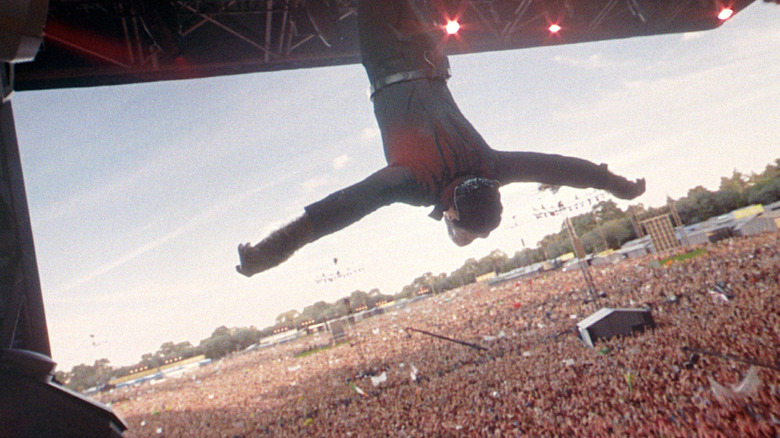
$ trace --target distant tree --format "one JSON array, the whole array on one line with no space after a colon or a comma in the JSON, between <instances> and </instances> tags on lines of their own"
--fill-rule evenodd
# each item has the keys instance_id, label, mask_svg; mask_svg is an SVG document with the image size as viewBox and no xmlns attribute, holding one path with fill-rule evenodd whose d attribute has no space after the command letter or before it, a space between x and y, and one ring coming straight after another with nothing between
<instances>
[{"instance_id":1,"label":"distant tree","mask_svg":"<svg viewBox=\"0 0 780 438\"><path fill-rule=\"evenodd\" d=\"M606 245L605 241L599 233L598 235L597 229L593 229L593 230L583 234L579 235L581 241L584 249L586 253L592 253L599 252L604 249Z\"/></svg>"},{"instance_id":2,"label":"distant tree","mask_svg":"<svg viewBox=\"0 0 780 438\"><path fill-rule=\"evenodd\" d=\"M547 260L553 259L569 252L573 251L569 238L566 231L562 230L557 233L544 236L542 240L537 244L542 248Z\"/></svg>"},{"instance_id":3,"label":"distant tree","mask_svg":"<svg viewBox=\"0 0 780 438\"><path fill-rule=\"evenodd\" d=\"M368 294L370 303L369 308L377 307L377 303L384 301L389 301L393 300L393 296L382 294L378 288L374 288Z\"/></svg>"},{"instance_id":4,"label":"distant tree","mask_svg":"<svg viewBox=\"0 0 780 438\"><path fill-rule=\"evenodd\" d=\"M113 370L108 359L103 358L98 360L91 366L85 364L81 364L73 367L70 373L60 374L60 378L64 380L64 384L68 387L78 392L82 392L90 388L99 387L106 384L111 378Z\"/></svg>"},{"instance_id":5,"label":"distant tree","mask_svg":"<svg viewBox=\"0 0 780 438\"><path fill-rule=\"evenodd\" d=\"M322 310L321 314L321 320L329 320L338 318L342 317L346 315L346 307L344 304L343 300L339 300L334 303L328 303L326 307Z\"/></svg>"},{"instance_id":6,"label":"distant tree","mask_svg":"<svg viewBox=\"0 0 780 438\"><path fill-rule=\"evenodd\" d=\"M260 330L259 333L260 339L270 336L272 336L276 327L274 326L269 326L271 327L266 327Z\"/></svg>"},{"instance_id":7,"label":"distant tree","mask_svg":"<svg viewBox=\"0 0 780 438\"><path fill-rule=\"evenodd\" d=\"M613 220L607 222L602 225L603 233L610 249L618 249L627 242L637 237L630 220L627 216L621 219Z\"/></svg>"},{"instance_id":8,"label":"distant tree","mask_svg":"<svg viewBox=\"0 0 780 438\"><path fill-rule=\"evenodd\" d=\"M260 338L260 331L252 325L251 327L247 328L241 328L236 330L232 336L232 340L233 346L235 350L242 350L247 348L252 345L258 343Z\"/></svg>"},{"instance_id":9,"label":"distant tree","mask_svg":"<svg viewBox=\"0 0 780 438\"><path fill-rule=\"evenodd\" d=\"M394 297L397 299L411 298L415 296L416 290L413 283L403 287L402 290Z\"/></svg>"},{"instance_id":10,"label":"distant tree","mask_svg":"<svg viewBox=\"0 0 780 438\"><path fill-rule=\"evenodd\" d=\"M368 307L370 301L369 294L363 291L357 290L351 293L349 297L352 309L358 308L359 307L364 306Z\"/></svg>"},{"instance_id":11,"label":"distant tree","mask_svg":"<svg viewBox=\"0 0 780 438\"><path fill-rule=\"evenodd\" d=\"M731 189L722 189L714 193L715 202L717 205L718 214L722 214L744 207L746 204L746 196L744 196L742 192L737 192Z\"/></svg>"},{"instance_id":12,"label":"distant tree","mask_svg":"<svg viewBox=\"0 0 780 438\"><path fill-rule=\"evenodd\" d=\"M235 347L230 335L218 335L202 340L201 345L202 350L207 358L212 359L217 359L235 351Z\"/></svg>"},{"instance_id":13,"label":"distant tree","mask_svg":"<svg viewBox=\"0 0 780 438\"><path fill-rule=\"evenodd\" d=\"M216 337L230 335L231 331L229 328L223 325L215 329L211 336Z\"/></svg>"},{"instance_id":14,"label":"distant tree","mask_svg":"<svg viewBox=\"0 0 780 438\"><path fill-rule=\"evenodd\" d=\"M462 284L470 284L475 282L477 276L481 273L479 265L475 258L468 258L459 270L460 275L462 279Z\"/></svg>"},{"instance_id":15,"label":"distant tree","mask_svg":"<svg viewBox=\"0 0 780 438\"><path fill-rule=\"evenodd\" d=\"M780 177L751 189L748 193L748 204L760 204L765 205L780 201Z\"/></svg>"},{"instance_id":16,"label":"distant tree","mask_svg":"<svg viewBox=\"0 0 780 438\"><path fill-rule=\"evenodd\" d=\"M155 355L165 361L177 358L187 358L197 354L197 349L187 341L176 343L168 341L162 344ZM227 328L223 326L219 330L226 330Z\"/></svg>"},{"instance_id":17,"label":"distant tree","mask_svg":"<svg viewBox=\"0 0 780 438\"><path fill-rule=\"evenodd\" d=\"M681 199L677 203L677 208L683 223L690 224L701 222L718 215L721 211L718 205L715 194L702 186L698 186L689 190L687 196Z\"/></svg>"},{"instance_id":18,"label":"distant tree","mask_svg":"<svg viewBox=\"0 0 780 438\"><path fill-rule=\"evenodd\" d=\"M163 360L159 353L144 353L141 358L141 364L149 368L156 368L162 366Z\"/></svg>"},{"instance_id":19,"label":"distant tree","mask_svg":"<svg viewBox=\"0 0 780 438\"><path fill-rule=\"evenodd\" d=\"M752 187L757 186L761 186L779 178L780 178L780 158L775 160L774 164L769 164L765 167L764 171L758 174L752 174L748 179L748 185Z\"/></svg>"},{"instance_id":20,"label":"distant tree","mask_svg":"<svg viewBox=\"0 0 780 438\"><path fill-rule=\"evenodd\" d=\"M300 320L312 320L318 322L326 320L326 316L331 305L322 300L304 308L303 311L298 318ZM277 317L277 322L279 319Z\"/></svg>"},{"instance_id":21,"label":"distant tree","mask_svg":"<svg viewBox=\"0 0 780 438\"><path fill-rule=\"evenodd\" d=\"M477 275L482 275L491 272L501 273L504 266L508 259L507 254L500 250L496 249L489 254L488 256L484 257L477 262Z\"/></svg>"},{"instance_id":22,"label":"distant tree","mask_svg":"<svg viewBox=\"0 0 780 438\"><path fill-rule=\"evenodd\" d=\"M546 249L548 259L552 259L556 258L573 251L572 245L568 237L564 238L561 235L561 238L555 241L550 245Z\"/></svg>"},{"instance_id":23,"label":"distant tree","mask_svg":"<svg viewBox=\"0 0 780 438\"><path fill-rule=\"evenodd\" d=\"M541 248L525 248L521 251L519 251L507 262L511 265L511 269L515 269L521 267L528 266L532 264L540 262L544 260L544 256L543 252Z\"/></svg>"},{"instance_id":24,"label":"distant tree","mask_svg":"<svg viewBox=\"0 0 780 438\"><path fill-rule=\"evenodd\" d=\"M277 325L291 325L295 323L295 321L300 315L298 311L294 309L292 309L278 315L276 319Z\"/></svg>"},{"instance_id":25,"label":"distant tree","mask_svg":"<svg viewBox=\"0 0 780 438\"><path fill-rule=\"evenodd\" d=\"M432 276L431 281L432 286L434 295L440 293L448 289L447 284L447 274L441 272L440 274Z\"/></svg>"},{"instance_id":26,"label":"distant tree","mask_svg":"<svg viewBox=\"0 0 780 438\"><path fill-rule=\"evenodd\" d=\"M114 378L126 376L130 374L132 370L136 368L139 364L135 364L126 366L119 367L114 369L112 373L112 378Z\"/></svg>"},{"instance_id":27,"label":"distant tree","mask_svg":"<svg viewBox=\"0 0 780 438\"><path fill-rule=\"evenodd\" d=\"M750 186L747 191L746 195L748 204L770 204L780 200L780 159L776 159L774 164L769 164L761 174L754 174L748 179Z\"/></svg>"},{"instance_id":28,"label":"distant tree","mask_svg":"<svg viewBox=\"0 0 780 438\"><path fill-rule=\"evenodd\" d=\"M418 295L419 292L422 291L434 293L438 293L448 288L449 283L441 281L447 277L442 274L442 276L435 276L430 272L426 272L426 273L416 278L409 284L403 287L401 292L397 296L397 298L410 298Z\"/></svg>"},{"instance_id":29,"label":"distant tree","mask_svg":"<svg viewBox=\"0 0 780 438\"><path fill-rule=\"evenodd\" d=\"M721 180L719 188L720 191L730 191L742 195L748 187L749 179L744 175L740 172L735 169L733 172L731 177L721 177Z\"/></svg>"},{"instance_id":30,"label":"distant tree","mask_svg":"<svg viewBox=\"0 0 780 438\"><path fill-rule=\"evenodd\" d=\"M229 328L222 326L214 331L211 337L201 340L199 348L206 357L212 359L217 359L233 352L241 350L259 342L260 338L269 332L259 330L253 326L248 328L244 327L240 328Z\"/></svg>"},{"instance_id":31,"label":"distant tree","mask_svg":"<svg viewBox=\"0 0 780 438\"><path fill-rule=\"evenodd\" d=\"M626 212L622 211L612 199L600 202L593 207L591 213L596 219L596 224L602 223L602 224L610 221L622 219L626 217Z\"/></svg>"}]
</instances>

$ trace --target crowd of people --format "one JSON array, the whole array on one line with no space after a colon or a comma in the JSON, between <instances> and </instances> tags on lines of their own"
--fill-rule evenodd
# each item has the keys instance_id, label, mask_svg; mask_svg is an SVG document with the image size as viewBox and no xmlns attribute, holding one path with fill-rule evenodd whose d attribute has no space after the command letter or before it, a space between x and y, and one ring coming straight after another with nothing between
<instances>
[{"instance_id":1,"label":"crowd of people","mask_svg":"<svg viewBox=\"0 0 780 438\"><path fill-rule=\"evenodd\" d=\"M424 299L348 327L348 341L320 351L310 348L329 342L326 334L313 335L272 348L236 354L173 379L101 393L98 400L109 404L129 424L128 437L383 436L743 436L780 437L780 232L704 245L705 253L684 261L658 265L655 255L590 270L600 297L590 295L580 272L554 272L492 286L479 283ZM592 349L579 340L575 324L602 307L651 309L656 327L630 336L598 341ZM472 344L452 342L407 328L422 330Z\"/></svg>"}]
</instances>

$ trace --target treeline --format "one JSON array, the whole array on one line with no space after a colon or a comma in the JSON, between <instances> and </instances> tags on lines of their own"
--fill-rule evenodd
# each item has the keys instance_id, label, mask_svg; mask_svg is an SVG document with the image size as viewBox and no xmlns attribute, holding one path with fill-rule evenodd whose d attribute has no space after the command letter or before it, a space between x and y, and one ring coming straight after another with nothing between
<instances>
[{"instance_id":1,"label":"treeline","mask_svg":"<svg viewBox=\"0 0 780 438\"><path fill-rule=\"evenodd\" d=\"M91 388L100 388L106 385L112 379L129 375L141 371L158 369L169 363L201 355L211 359L216 359L246 348L259 342L261 338L270 335L273 331L273 327L261 330L254 327L229 328L222 326L215 329L210 338L202 339L197 347L186 341L178 343L170 342L164 342L156 352L142 355L140 362L130 366L112 367L108 359L100 359L95 361L93 365L81 364L73 367L70 372L58 371L55 375L55 380L71 389L81 392Z\"/></svg>"},{"instance_id":2,"label":"treeline","mask_svg":"<svg viewBox=\"0 0 780 438\"><path fill-rule=\"evenodd\" d=\"M745 175L735 170L731 177L722 177L719 190L712 192L700 186L689 190L687 196L675 201L681 218L685 224L691 224L703 221L745 206L759 204L766 205L780 200L780 159L776 159L774 163L767 165L764 171L758 174Z\"/></svg>"},{"instance_id":3,"label":"treeline","mask_svg":"<svg viewBox=\"0 0 780 438\"><path fill-rule=\"evenodd\" d=\"M690 225L754 204L766 205L780 200L780 158L765 167L764 171L747 175L735 170L730 177L722 177L718 190L711 191L701 186L690 189L686 196L676 200L669 198L666 206L648 208L639 203L622 210L611 200L598 203L589 212L571 218L571 222L587 253L595 253L610 249L617 250L628 241L636 239L640 220L669 212L669 205L673 204L683 224ZM422 275L403 288L397 297L409 297L422 288L428 288L435 293L459 287L474 282L477 277L490 272L502 273L560 256L573 251L571 241L563 224L559 232L547 235L533 248L525 248L510 257L498 249L480 260L469 259L459 268L448 275L444 273L435 276L430 272Z\"/></svg>"},{"instance_id":4,"label":"treeline","mask_svg":"<svg viewBox=\"0 0 780 438\"><path fill-rule=\"evenodd\" d=\"M276 324L273 329L278 330L279 328L300 329L312 324L321 323L333 319L342 317L354 312L366 309L371 309L383 303L396 299L396 296L382 294L379 290L375 288L368 292L358 290L353 292L348 296L331 303L319 301L305 308L300 312L294 309L284 312L277 316L276 320Z\"/></svg>"},{"instance_id":5,"label":"treeline","mask_svg":"<svg viewBox=\"0 0 780 438\"><path fill-rule=\"evenodd\" d=\"M403 298L410 298L423 293L439 293L475 282L477 277L490 272L502 273L560 256L573 251L567 232L563 227L559 232L547 235L533 248L525 248L510 257L498 249L478 260L473 258L466 260L462 266L449 274L443 273L436 275L429 272L416 278L395 295L384 295L376 288L369 292L355 291L348 296L331 303L319 301L299 311L292 309L277 316L275 325L263 329L219 327L196 347L186 342L176 344L172 342L163 343L157 352L144 354L137 365L112 369L107 359L100 359L91 366L82 364L75 367L69 372L57 372L57 380L78 391L103 385L113 378L129 374L131 370L141 367L157 368L174 358L186 358L202 354L213 359L244 349L281 330L302 328L309 325L344 316L351 312L373 308L385 302ZM735 170L730 177L722 177L718 190L711 191L701 186L690 189L686 196L677 200L668 199L667 206L645 208L642 204L631 205L623 211L611 200L597 203L590 212L570 218L573 226L588 253L620 248L624 243L637 237L638 218L651 217L668 211L668 204L673 203L683 223L689 225L753 204L769 204L780 200L780 158L765 167L764 172L745 175Z\"/></svg>"},{"instance_id":6,"label":"treeline","mask_svg":"<svg viewBox=\"0 0 780 438\"><path fill-rule=\"evenodd\" d=\"M620 210L613 201L602 202L594 206L591 212L577 216L571 219L576 232L581 239L586 252L591 253L620 248L625 242L635 239L639 220L669 212L669 206L673 205L684 225L691 225L751 205L760 204L764 205L780 201L780 159L776 159L773 163L766 166L763 172L747 175L735 170L730 177L721 177L719 190L711 191L701 186L690 189L686 196L676 200L669 198L665 206L647 208L641 204L631 205L625 211ZM558 233L547 235L538 244L538 248L530 252L541 250L547 258L554 258L573 250L566 231L562 228Z\"/></svg>"}]
</instances>

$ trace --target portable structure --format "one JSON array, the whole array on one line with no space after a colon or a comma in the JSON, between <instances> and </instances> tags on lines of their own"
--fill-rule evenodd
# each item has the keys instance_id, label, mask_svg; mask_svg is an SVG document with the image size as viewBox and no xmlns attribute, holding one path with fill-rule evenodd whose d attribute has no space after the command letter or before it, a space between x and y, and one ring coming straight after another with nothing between
<instances>
[{"instance_id":1,"label":"portable structure","mask_svg":"<svg viewBox=\"0 0 780 438\"><path fill-rule=\"evenodd\" d=\"M603 308L581 321L577 325L578 331L581 339L587 346L594 347L595 342L600 339L609 339L616 336L627 336L639 331L643 331L647 328L654 328L655 324L650 311L646 309L623 309Z\"/></svg>"}]
</instances>

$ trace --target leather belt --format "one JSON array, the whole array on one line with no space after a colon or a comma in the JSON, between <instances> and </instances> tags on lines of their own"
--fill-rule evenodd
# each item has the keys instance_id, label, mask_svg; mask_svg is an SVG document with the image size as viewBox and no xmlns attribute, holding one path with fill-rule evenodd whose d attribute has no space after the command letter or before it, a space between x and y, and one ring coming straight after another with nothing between
<instances>
[{"instance_id":1,"label":"leather belt","mask_svg":"<svg viewBox=\"0 0 780 438\"><path fill-rule=\"evenodd\" d=\"M372 96L378 91L386 87L397 83L420 79L448 79L450 76L450 70L448 69L444 72L439 74L431 73L431 71L426 69L422 69L418 70L402 72L393 74L378 80L371 85L371 94Z\"/></svg>"}]
</instances>

